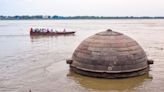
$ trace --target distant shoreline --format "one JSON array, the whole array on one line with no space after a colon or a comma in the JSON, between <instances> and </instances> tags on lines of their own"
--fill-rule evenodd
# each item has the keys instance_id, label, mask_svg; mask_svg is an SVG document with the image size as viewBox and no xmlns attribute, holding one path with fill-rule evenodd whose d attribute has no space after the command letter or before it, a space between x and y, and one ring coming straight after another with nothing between
<instances>
[{"instance_id":1,"label":"distant shoreline","mask_svg":"<svg viewBox=\"0 0 164 92\"><path fill-rule=\"evenodd\" d=\"M58 15L50 16L44 16L40 15L30 16L25 15L27 16L22 15L24 16L2 16L1 14L0 19L1 20L86 20L84 19L88 20L101 19L99 20L104 19L164 19L164 16L157 16L153 17L147 16L138 17L132 16L123 16L121 17L119 16L120 17L116 16L109 17L101 16L56 16Z\"/></svg>"},{"instance_id":2,"label":"distant shoreline","mask_svg":"<svg viewBox=\"0 0 164 92\"><path fill-rule=\"evenodd\" d=\"M8 21L13 20L21 20L19 21L24 20L149 20L154 19L155 20L164 19L164 18L149 18L145 19L147 18L141 19L142 18L138 19L132 18L134 19L130 18L132 19L125 18L123 19L118 19L112 18L114 19L111 18L109 19L0 19L0 21L6 20L10 20Z\"/></svg>"}]
</instances>

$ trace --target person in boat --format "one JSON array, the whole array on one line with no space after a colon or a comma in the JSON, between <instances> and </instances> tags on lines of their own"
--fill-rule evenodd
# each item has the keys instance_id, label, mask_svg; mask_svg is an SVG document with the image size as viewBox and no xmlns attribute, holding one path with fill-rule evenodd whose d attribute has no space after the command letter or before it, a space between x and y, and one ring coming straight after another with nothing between
<instances>
[{"instance_id":1,"label":"person in boat","mask_svg":"<svg viewBox=\"0 0 164 92\"><path fill-rule=\"evenodd\" d=\"M31 27L30 29L30 34L34 33L33 32L33 29Z\"/></svg>"},{"instance_id":2,"label":"person in boat","mask_svg":"<svg viewBox=\"0 0 164 92\"><path fill-rule=\"evenodd\" d=\"M43 32L43 28L39 31L41 31L42 34Z\"/></svg>"},{"instance_id":3,"label":"person in boat","mask_svg":"<svg viewBox=\"0 0 164 92\"><path fill-rule=\"evenodd\" d=\"M34 30L32 29L34 28L30 28L30 31Z\"/></svg>"},{"instance_id":4,"label":"person in boat","mask_svg":"<svg viewBox=\"0 0 164 92\"><path fill-rule=\"evenodd\" d=\"M53 33L53 29L51 29L51 33Z\"/></svg>"},{"instance_id":5,"label":"person in boat","mask_svg":"<svg viewBox=\"0 0 164 92\"><path fill-rule=\"evenodd\" d=\"M44 33L45 31L45 29L43 27L41 32Z\"/></svg>"},{"instance_id":6,"label":"person in boat","mask_svg":"<svg viewBox=\"0 0 164 92\"><path fill-rule=\"evenodd\" d=\"M66 29L64 29L63 32L66 32Z\"/></svg>"},{"instance_id":7,"label":"person in boat","mask_svg":"<svg viewBox=\"0 0 164 92\"><path fill-rule=\"evenodd\" d=\"M49 33L50 32L48 28L46 31L46 33Z\"/></svg>"},{"instance_id":8,"label":"person in boat","mask_svg":"<svg viewBox=\"0 0 164 92\"><path fill-rule=\"evenodd\" d=\"M34 31L35 32L39 31L35 28Z\"/></svg>"}]
</instances>

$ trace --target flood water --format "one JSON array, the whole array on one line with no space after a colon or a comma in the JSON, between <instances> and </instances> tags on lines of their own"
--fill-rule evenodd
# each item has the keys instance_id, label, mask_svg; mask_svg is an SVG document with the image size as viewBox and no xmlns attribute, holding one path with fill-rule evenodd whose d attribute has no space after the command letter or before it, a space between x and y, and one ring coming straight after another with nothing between
<instances>
[{"instance_id":1,"label":"flood water","mask_svg":"<svg viewBox=\"0 0 164 92\"><path fill-rule=\"evenodd\" d=\"M38 20L4 21L0 21L0 92L29 92L31 89L31 92L163 92L164 90L164 20L148 20L142 19L144 20ZM82 76L69 71L69 66L65 62L66 59L71 58L72 53L79 44L83 40L87 37L101 31L104 31L109 28L122 33L129 36L134 39L142 46L146 53L149 59L154 59L154 64L150 68L149 74L137 77L121 79L101 79ZM37 37L30 37L29 32L30 27L39 28L50 28L58 30L62 30L65 28L69 31L76 31L75 35L65 36L59 36Z\"/></svg>"}]
</instances>

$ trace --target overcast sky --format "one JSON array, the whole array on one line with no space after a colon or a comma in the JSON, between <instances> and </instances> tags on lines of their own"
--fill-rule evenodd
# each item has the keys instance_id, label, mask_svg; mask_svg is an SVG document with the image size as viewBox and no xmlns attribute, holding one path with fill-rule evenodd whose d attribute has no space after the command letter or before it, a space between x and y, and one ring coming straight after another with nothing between
<instances>
[{"instance_id":1,"label":"overcast sky","mask_svg":"<svg viewBox=\"0 0 164 92\"><path fill-rule=\"evenodd\" d=\"M81 16L85 15L94 16L164 16L164 0L0 0L0 15L54 15L71 16L75 16L79 15Z\"/></svg>"}]
</instances>

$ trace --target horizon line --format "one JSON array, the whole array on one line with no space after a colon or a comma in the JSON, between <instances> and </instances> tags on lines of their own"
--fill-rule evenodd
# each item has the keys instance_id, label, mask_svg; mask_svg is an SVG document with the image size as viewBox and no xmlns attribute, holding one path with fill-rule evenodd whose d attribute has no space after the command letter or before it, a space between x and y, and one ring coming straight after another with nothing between
<instances>
[{"instance_id":1,"label":"horizon line","mask_svg":"<svg viewBox=\"0 0 164 92\"><path fill-rule=\"evenodd\" d=\"M152 16L154 17L150 16L139 16L141 17L137 16L64 16L52 15L54 16L46 15L31 15L33 16L26 15L22 15L8 16L4 16L0 15L0 20L44 20L59 19L164 19L164 16Z\"/></svg>"},{"instance_id":2,"label":"horizon line","mask_svg":"<svg viewBox=\"0 0 164 92\"><path fill-rule=\"evenodd\" d=\"M129 15L121 16L117 15L113 16L105 16L101 15L103 16L99 15L44 15L40 14L30 15L25 14L21 15L0 15L1 16L12 16L10 17L19 16L57 16L70 17L75 17L79 16L80 17L85 16L90 17L164 17L164 15L162 16L161 15L155 16L147 16L149 15L137 16Z\"/></svg>"}]
</instances>

